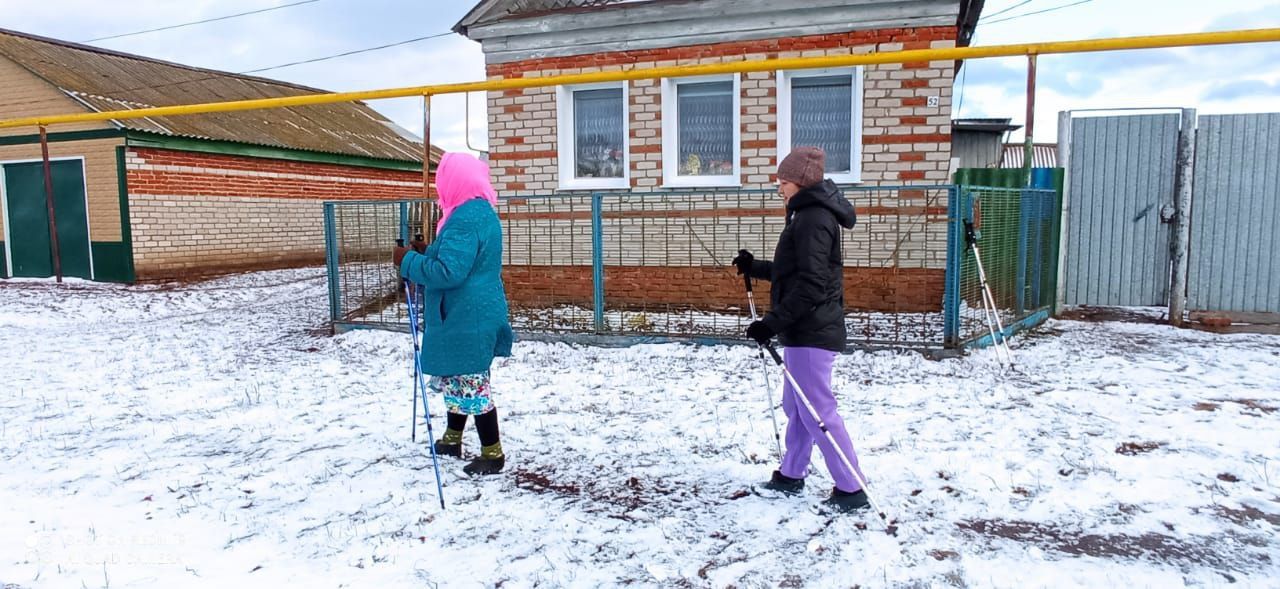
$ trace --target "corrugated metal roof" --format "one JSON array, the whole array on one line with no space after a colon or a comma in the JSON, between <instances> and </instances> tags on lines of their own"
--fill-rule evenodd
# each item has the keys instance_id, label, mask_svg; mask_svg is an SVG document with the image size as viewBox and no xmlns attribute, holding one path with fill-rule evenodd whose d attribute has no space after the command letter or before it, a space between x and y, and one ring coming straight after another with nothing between
<instances>
[{"instance_id":1,"label":"corrugated metal roof","mask_svg":"<svg viewBox=\"0 0 1280 589\"><path fill-rule=\"evenodd\" d=\"M1058 152L1056 144L1033 144L1032 167L1039 168L1053 168L1058 167ZM1017 143L1005 144L1000 168L1023 168L1025 144Z\"/></svg>"},{"instance_id":2,"label":"corrugated metal roof","mask_svg":"<svg viewBox=\"0 0 1280 589\"><path fill-rule=\"evenodd\" d=\"M324 91L274 80L193 67L6 30L0 28L0 55L12 60L94 111L303 95ZM116 122L117 126L134 130L203 139L225 140L259 145L405 161L422 162L422 141L362 103L335 104L125 120ZM433 162L438 161L441 151L433 146Z\"/></svg>"}]
</instances>

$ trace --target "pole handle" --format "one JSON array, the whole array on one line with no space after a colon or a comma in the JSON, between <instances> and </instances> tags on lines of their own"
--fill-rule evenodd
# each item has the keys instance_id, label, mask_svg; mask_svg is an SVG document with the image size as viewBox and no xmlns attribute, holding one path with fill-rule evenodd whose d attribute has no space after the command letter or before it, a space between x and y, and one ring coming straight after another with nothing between
<instances>
[{"instance_id":1,"label":"pole handle","mask_svg":"<svg viewBox=\"0 0 1280 589\"><path fill-rule=\"evenodd\" d=\"M965 236L966 242L969 247L975 246L977 242L977 237L973 221L970 219L964 220Z\"/></svg>"},{"instance_id":2,"label":"pole handle","mask_svg":"<svg viewBox=\"0 0 1280 589\"><path fill-rule=\"evenodd\" d=\"M762 347L767 350L777 365L782 365L784 364L783 360L781 356L777 351L773 344L770 342L768 343L762 344Z\"/></svg>"},{"instance_id":3,"label":"pole handle","mask_svg":"<svg viewBox=\"0 0 1280 589\"><path fill-rule=\"evenodd\" d=\"M753 292L751 276L747 273L743 273L743 277L745 288L748 294Z\"/></svg>"}]
</instances>

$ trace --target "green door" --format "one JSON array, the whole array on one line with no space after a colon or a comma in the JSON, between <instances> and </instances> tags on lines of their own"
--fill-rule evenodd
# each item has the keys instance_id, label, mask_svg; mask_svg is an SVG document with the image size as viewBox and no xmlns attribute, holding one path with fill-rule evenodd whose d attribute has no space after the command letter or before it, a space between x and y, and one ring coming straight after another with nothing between
<instances>
[{"instance_id":1,"label":"green door","mask_svg":"<svg viewBox=\"0 0 1280 589\"><path fill-rule=\"evenodd\" d=\"M5 215L8 232L5 241L10 249L13 277L46 277L54 275L53 268L46 198L43 181L42 162L3 165L4 191L6 206ZM55 212L61 257L61 268L64 276L91 279L90 249L85 200L83 166L81 160L64 160L51 162L53 180Z\"/></svg>"}]
</instances>

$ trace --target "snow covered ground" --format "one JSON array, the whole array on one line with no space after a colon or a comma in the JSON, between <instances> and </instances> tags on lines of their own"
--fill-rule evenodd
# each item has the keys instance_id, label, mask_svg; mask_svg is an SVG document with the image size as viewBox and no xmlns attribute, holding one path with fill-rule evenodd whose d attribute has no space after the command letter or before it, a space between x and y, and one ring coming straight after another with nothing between
<instances>
[{"instance_id":1,"label":"snow covered ground","mask_svg":"<svg viewBox=\"0 0 1280 589\"><path fill-rule=\"evenodd\" d=\"M421 425L417 445L410 442L409 340L404 334L365 331L330 338L321 332L327 309L323 269L258 273L184 286L125 287L78 282L59 288L44 280L0 282L0 587L553 587L1152 586L1275 586L1280 567L1280 337L1216 335L1146 324L1054 321L1015 342L1016 372L1002 372L990 351L947 362L888 352L842 356L836 365L842 405L873 488L898 530L891 536L874 516L829 516L816 509L831 483L819 467L804 498L765 498L746 492L775 465L759 360L749 347L646 346L611 350L526 343L494 370L509 468L502 476L468 480L457 461L445 461L447 511L440 512ZM469 429L468 453L479 447Z\"/></svg>"}]
</instances>

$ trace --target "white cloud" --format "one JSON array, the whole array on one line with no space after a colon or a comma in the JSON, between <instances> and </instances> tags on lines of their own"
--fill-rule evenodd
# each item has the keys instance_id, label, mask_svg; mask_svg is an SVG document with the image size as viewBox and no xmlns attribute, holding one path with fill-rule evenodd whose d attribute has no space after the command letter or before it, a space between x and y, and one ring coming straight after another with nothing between
<instances>
[{"instance_id":1,"label":"white cloud","mask_svg":"<svg viewBox=\"0 0 1280 589\"><path fill-rule=\"evenodd\" d=\"M1038 60L1036 115L1036 141L1054 141L1059 110L1101 108L1195 107L1204 113L1269 112L1280 106L1275 93L1268 95L1256 91L1263 86L1240 86L1251 81L1269 85L1280 78L1280 44L1264 44L1041 56ZM1280 26L1280 5L1271 0L1234 0L1210 5L1196 0L1098 0L1076 7L979 28L975 44L982 45L1234 29ZM970 61L964 80L962 116L1012 117L1017 123L1025 123L1026 58ZM987 14L1012 5L1013 0L987 3ZM1015 13L1032 10L1038 3L1033 3Z\"/></svg>"}]
</instances>

